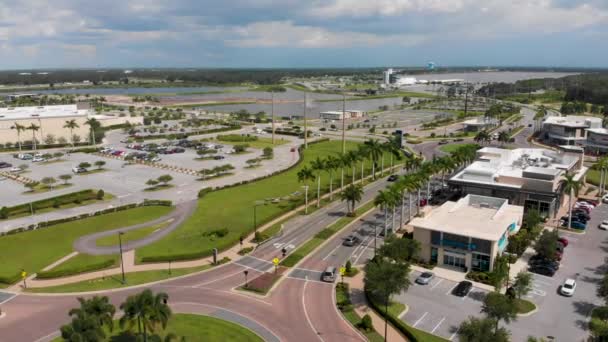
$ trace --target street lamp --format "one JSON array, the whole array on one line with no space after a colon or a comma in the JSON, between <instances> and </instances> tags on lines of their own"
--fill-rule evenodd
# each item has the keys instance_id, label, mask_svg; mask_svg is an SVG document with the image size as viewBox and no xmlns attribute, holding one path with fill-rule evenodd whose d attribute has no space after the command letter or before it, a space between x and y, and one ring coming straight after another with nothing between
<instances>
[{"instance_id":1,"label":"street lamp","mask_svg":"<svg viewBox=\"0 0 608 342\"><path fill-rule=\"evenodd\" d=\"M303 187L305 191L305 214L307 214L308 210L308 190L309 186L307 185L303 186Z\"/></svg>"},{"instance_id":2,"label":"street lamp","mask_svg":"<svg viewBox=\"0 0 608 342\"><path fill-rule=\"evenodd\" d=\"M247 289L248 285L248 281L247 278L248 274L248 270L244 270L243 272L245 277L245 286Z\"/></svg>"},{"instance_id":3,"label":"street lamp","mask_svg":"<svg viewBox=\"0 0 608 342\"><path fill-rule=\"evenodd\" d=\"M126 282L125 280L124 265L123 257L122 244L121 237L124 233L121 231L119 231L118 234L119 244L120 258L121 264L122 280L123 286Z\"/></svg>"},{"instance_id":4,"label":"street lamp","mask_svg":"<svg viewBox=\"0 0 608 342\"><path fill-rule=\"evenodd\" d=\"M253 209L254 207L254 214L253 218L254 222L254 233L257 233L257 207L261 205L263 205L266 203L263 201L255 201L254 204Z\"/></svg>"}]
</instances>

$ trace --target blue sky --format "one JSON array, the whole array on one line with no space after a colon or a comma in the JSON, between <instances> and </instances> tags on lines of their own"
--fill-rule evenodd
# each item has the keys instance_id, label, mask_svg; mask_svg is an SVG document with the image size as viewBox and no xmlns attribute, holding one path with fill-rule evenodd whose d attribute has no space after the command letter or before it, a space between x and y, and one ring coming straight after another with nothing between
<instances>
[{"instance_id":1,"label":"blue sky","mask_svg":"<svg viewBox=\"0 0 608 342\"><path fill-rule=\"evenodd\" d=\"M483 65L608 67L608 0L284 0L226 0L222 1L194 0L0 0L0 69L71 67L322 67L421 66L432 60L439 65Z\"/></svg>"}]
</instances>

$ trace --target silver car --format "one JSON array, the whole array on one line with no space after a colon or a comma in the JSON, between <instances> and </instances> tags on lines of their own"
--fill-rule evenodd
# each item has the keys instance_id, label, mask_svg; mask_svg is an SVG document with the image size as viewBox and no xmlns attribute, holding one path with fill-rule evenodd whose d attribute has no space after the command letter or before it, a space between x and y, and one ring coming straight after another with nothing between
<instances>
[{"instance_id":1,"label":"silver car","mask_svg":"<svg viewBox=\"0 0 608 342\"><path fill-rule=\"evenodd\" d=\"M423 272L416 278L415 282L421 285L428 285L433 278L434 278L434 274L430 272Z\"/></svg>"}]
</instances>

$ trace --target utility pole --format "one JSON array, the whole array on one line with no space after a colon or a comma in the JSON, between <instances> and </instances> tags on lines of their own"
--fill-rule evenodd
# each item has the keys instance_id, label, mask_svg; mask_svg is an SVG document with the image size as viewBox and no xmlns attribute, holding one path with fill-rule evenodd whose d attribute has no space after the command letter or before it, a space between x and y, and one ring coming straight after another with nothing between
<instances>
[{"instance_id":1,"label":"utility pole","mask_svg":"<svg viewBox=\"0 0 608 342\"><path fill-rule=\"evenodd\" d=\"M275 142L275 122L274 103L274 91L271 92L272 96L271 112L272 124L272 143L274 146Z\"/></svg>"},{"instance_id":2,"label":"utility pole","mask_svg":"<svg viewBox=\"0 0 608 342\"><path fill-rule=\"evenodd\" d=\"M123 286L126 282L125 280L124 265L123 256L122 245L121 236L125 233L121 232L118 232L119 243L120 257L121 265L122 281Z\"/></svg>"},{"instance_id":3,"label":"utility pole","mask_svg":"<svg viewBox=\"0 0 608 342\"><path fill-rule=\"evenodd\" d=\"M465 118L467 117L468 109L468 99L469 87L467 83L465 83L465 103L464 114Z\"/></svg>"},{"instance_id":4,"label":"utility pole","mask_svg":"<svg viewBox=\"0 0 608 342\"><path fill-rule=\"evenodd\" d=\"M308 139L307 120L306 116L307 98L307 93L305 93L304 96L304 110L303 114L304 118L304 142L305 150L308 146Z\"/></svg>"},{"instance_id":5,"label":"utility pole","mask_svg":"<svg viewBox=\"0 0 608 342\"><path fill-rule=\"evenodd\" d=\"M345 137L345 123L346 119L345 106L345 93L343 93L343 99L342 118L342 154L345 154L346 152Z\"/></svg>"}]
</instances>

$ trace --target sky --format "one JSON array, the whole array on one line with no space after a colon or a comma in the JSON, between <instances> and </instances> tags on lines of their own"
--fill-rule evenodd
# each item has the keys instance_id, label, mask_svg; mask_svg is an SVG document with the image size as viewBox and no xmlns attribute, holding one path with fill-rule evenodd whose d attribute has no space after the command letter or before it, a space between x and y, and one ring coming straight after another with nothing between
<instances>
[{"instance_id":1,"label":"sky","mask_svg":"<svg viewBox=\"0 0 608 342\"><path fill-rule=\"evenodd\" d=\"M116 67L303 67L342 67L423 66L431 60L439 66L540 66L563 67L608 67L608 0L276 0L27 0L0 0L0 69Z\"/></svg>"}]
</instances>

